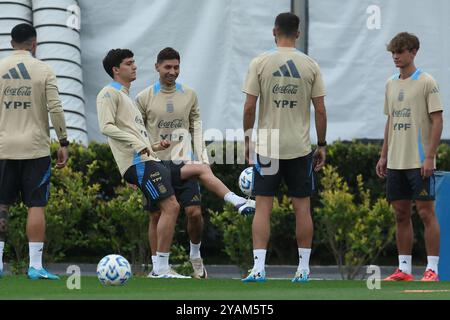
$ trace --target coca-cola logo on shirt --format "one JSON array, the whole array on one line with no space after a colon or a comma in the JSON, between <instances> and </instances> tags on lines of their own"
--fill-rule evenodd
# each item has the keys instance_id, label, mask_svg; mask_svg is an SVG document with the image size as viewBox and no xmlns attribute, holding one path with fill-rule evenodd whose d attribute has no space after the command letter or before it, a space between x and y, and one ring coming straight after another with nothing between
<instances>
[{"instance_id":1,"label":"coca-cola logo on shirt","mask_svg":"<svg viewBox=\"0 0 450 320\"><path fill-rule=\"evenodd\" d=\"M273 89L273 94L290 94L294 95L297 94L299 86L297 85L293 85L289 84L284 86L279 86L281 85L276 84Z\"/></svg>"},{"instance_id":2,"label":"coca-cola logo on shirt","mask_svg":"<svg viewBox=\"0 0 450 320\"><path fill-rule=\"evenodd\" d=\"M158 124L158 128L161 129L176 129L183 128L183 120L181 119L174 119L176 120L169 121L161 120Z\"/></svg>"},{"instance_id":3,"label":"coca-cola logo on shirt","mask_svg":"<svg viewBox=\"0 0 450 320\"><path fill-rule=\"evenodd\" d=\"M27 86L21 86L23 87L16 88L10 87L6 87L4 91L4 96L12 96L23 97L27 97L31 96L32 92L32 88Z\"/></svg>"}]
</instances>

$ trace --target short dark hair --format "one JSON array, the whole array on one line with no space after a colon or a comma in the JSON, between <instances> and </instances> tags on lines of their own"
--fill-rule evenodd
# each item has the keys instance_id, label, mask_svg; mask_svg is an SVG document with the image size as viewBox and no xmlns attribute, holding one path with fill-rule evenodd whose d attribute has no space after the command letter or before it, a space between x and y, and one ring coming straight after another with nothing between
<instances>
[{"instance_id":1,"label":"short dark hair","mask_svg":"<svg viewBox=\"0 0 450 320\"><path fill-rule=\"evenodd\" d=\"M394 53L400 53L406 50L412 51L414 49L418 51L420 48L420 42L418 38L418 37L413 34L406 32L401 32L394 37L387 46L387 51Z\"/></svg>"},{"instance_id":2,"label":"short dark hair","mask_svg":"<svg viewBox=\"0 0 450 320\"><path fill-rule=\"evenodd\" d=\"M299 29L300 23L300 18L296 15L290 12L280 13L276 18L275 23L275 27L278 27L282 35L287 36L292 36L296 35Z\"/></svg>"},{"instance_id":3,"label":"short dark hair","mask_svg":"<svg viewBox=\"0 0 450 320\"><path fill-rule=\"evenodd\" d=\"M157 57L157 63L161 63L165 60L171 60L175 59L179 61L180 61L180 56L179 52L174 49L170 47L167 47L160 51Z\"/></svg>"},{"instance_id":4,"label":"short dark hair","mask_svg":"<svg viewBox=\"0 0 450 320\"><path fill-rule=\"evenodd\" d=\"M22 24L17 25L12 29L11 34L12 40L16 43L21 44L32 39L37 37L37 33L35 28L32 25L24 23Z\"/></svg>"},{"instance_id":5,"label":"short dark hair","mask_svg":"<svg viewBox=\"0 0 450 320\"><path fill-rule=\"evenodd\" d=\"M131 50L127 49L113 49L108 52L108 53L103 60L103 65L105 70L110 76L110 77L114 79L113 68L114 67L115 67L119 68L121 63L125 60L125 59L134 57L134 53Z\"/></svg>"}]
</instances>

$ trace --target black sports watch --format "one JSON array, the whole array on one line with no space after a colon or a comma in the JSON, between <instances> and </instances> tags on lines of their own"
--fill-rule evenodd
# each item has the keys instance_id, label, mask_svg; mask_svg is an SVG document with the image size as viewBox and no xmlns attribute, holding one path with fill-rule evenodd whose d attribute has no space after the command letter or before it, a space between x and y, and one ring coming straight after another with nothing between
<instances>
[{"instance_id":1,"label":"black sports watch","mask_svg":"<svg viewBox=\"0 0 450 320\"><path fill-rule=\"evenodd\" d=\"M327 142L325 141L323 142L319 142L317 143L318 147L326 147L327 146Z\"/></svg>"},{"instance_id":2,"label":"black sports watch","mask_svg":"<svg viewBox=\"0 0 450 320\"><path fill-rule=\"evenodd\" d=\"M59 141L61 147L68 147L70 143L69 142L67 139L63 139Z\"/></svg>"}]
</instances>

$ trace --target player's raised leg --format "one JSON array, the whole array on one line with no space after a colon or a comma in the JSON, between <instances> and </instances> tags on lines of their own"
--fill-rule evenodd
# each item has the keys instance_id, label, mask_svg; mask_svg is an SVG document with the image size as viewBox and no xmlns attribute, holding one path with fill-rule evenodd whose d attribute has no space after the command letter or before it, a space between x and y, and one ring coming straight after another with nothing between
<instances>
[{"instance_id":1,"label":"player's raised leg","mask_svg":"<svg viewBox=\"0 0 450 320\"><path fill-rule=\"evenodd\" d=\"M207 189L215 194L220 198L233 205L239 213L246 215L255 213L255 202L249 198L248 200L235 194L229 190L229 188L225 186L223 182L214 175L211 169L208 165L202 164L186 164L181 168L180 172L180 176L181 180L186 180L192 178L198 178L205 187Z\"/></svg>"}]
</instances>

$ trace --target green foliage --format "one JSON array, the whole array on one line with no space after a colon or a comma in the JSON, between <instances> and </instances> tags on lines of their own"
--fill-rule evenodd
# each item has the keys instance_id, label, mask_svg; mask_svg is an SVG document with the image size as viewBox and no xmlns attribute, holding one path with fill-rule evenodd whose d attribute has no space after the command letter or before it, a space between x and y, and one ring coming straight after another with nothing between
<instances>
[{"instance_id":1,"label":"green foliage","mask_svg":"<svg viewBox=\"0 0 450 320\"><path fill-rule=\"evenodd\" d=\"M253 216L247 216L239 215L233 207L227 204L224 208L222 212L214 212L210 211L210 215L211 223L218 228L223 237L224 245L223 250L229 258L230 262L236 265L240 268L242 275L250 268L252 267L253 260L252 247L252 224Z\"/></svg>"},{"instance_id":2,"label":"green foliage","mask_svg":"<svg viewBox=\"0 0 450 320\"><path fill-rule=\"evenodd\" d=\"M229 205L225 205L223 212L210 212L211 216L211 223L217 227L222 234L224 241L224 246L223 250L229 258L229 261L236 265L240 268L242 275L246 273L248 269L252 267L253 263L252 224L253 216L243 216L237 213L235 209ZM275 198L271 218L271 232L273 241L270 241L267 256L267 260L276 259L286 259L286 254L291 257L297 257L297 247L295 237L295 217L293 208L291 202L287 197L283 197L281 203Z\"/></svg>"},{"instance_id":3,"label":"green foliage","mask_svg":"<svg viewBox=\"0 0 450 320\"><path fill-rule=\"evenodd\" d=\"M71 144L69 166L63 170L53 170L51 181L51 195L46 215L47 221L46 262L86 262L95 263L106 254L115 253L123 254L130 262L147 264L150 258L147 236L148 214L142 210L140 192L126 188L107 144L92 143L87 147ZM339 212L335 214L336 224L354 223L353 228L362 228L362 232L367 232L367 228L377 234L380 227L386 238L391 234L382 226L387 222L380 218L376 220L374 215L385 216L387 210L385 201L377 200L385 197L385 184L375 174L381 143L336 142L327 148L328 154L327 160L336 170L342 180L332 206L339 205L352 214L343 216ZM205 223L202 244L202 253L206 261L218 263L235 263L245 271L252 263L251 217L241 217L230 207L223 208L223 201L202 187L202 195ZM297 255L295 237L295 218L291 204L284 196L286 188L282 186L278 203L276 200L271 220L271 238L268 254L268 263L297 264ZM28 244L26 232L27 209L21 203L10 208L8 233L5 250L5 261L9 261L17 273L23 271L28 262ZM181 264L183 274L189 274L190 266L186 252L189 242L183 217L181 213L178 221L171 259L172 264ZM330 262L330 256L335 256L326 237L328 230L322 218L312 216L315 223L315 238L313 259L315 263ZM212 164L212 170L233 192L241 194L237 182L239 175L248 165L242 164ZM331 200L323 197L333 190L321 180L319 184L320 197L313 197L313 208L324 213L331 207ZM351 234L343 229L348 239L347 245L352 244L358 256L369 256L362 248L365 243L378 243L376 239L363 235L362 240L352 241L350 236L357 237L356 233ZM439 170L450 171L450 145L443 144L439 147L437 161ZM381 244L380 257L389 256L395 261L395 243ZM223 153L224 161L228 150L235 150L234 160L242 159L242 147L228 142ZM415 233L417 239L423 239L423 227L416 214L412 219L418 223ZM414 255L426 257L422 240L414 245ZM351 265L358 265L360 260L353 257L341 255L342 264L354 260ZM52 144L52 153L54 160L58 145ZM358 183L359 174L364 182L363 191ZM366 215L363 222L356 223L356 217ZM374 262L377 255L366 258ZM347 183L347 190L343 189L343 182ZM372 205L366 205L368 196ZM371 190L369 196L365 189ZM329 219L334 216L329 212Z\"/></svg>"},{"instance_id":4,"label":"green foliage","mask_svg":"<svg viewBox=\"0 0 450 320\"><path fill-rule=\"evenodd\" d=\"M148 222L149 216L147 212L142 209L142 199L141 192L128 187L119 187L116 191L117 197L107 202L101 202L97 208L98 220L97 229L102 238L101 239L106 250L110 249L110 253L116 253L125 256L131 263L145 264L148 260L150 256L148 241Z\"/></svg>"},{"instance_id":5,"label":"green foliage","mask_svg":"<svg viewBox=\"0 0 450 320\"><path fill-rule=\"evenodd\" d=\"M323 190L320 194L322 206L315 209L315 216L322 227L320 235L328 245L340 269L343 278L352 279L356 276L364 264L374 261L387 245L393 242L393 237L395 230L394 212L385 199L379 199L373 205L370 196L370 191L364 188L364 184L361 175L357 176L358 195L361 201L356 203L355 196L349 190L348 185L338 173L334 167L327 166L324 171L324 176L322 180Z\"/></svg>"}]
</instances>

